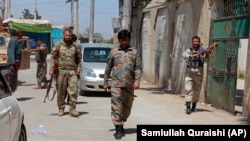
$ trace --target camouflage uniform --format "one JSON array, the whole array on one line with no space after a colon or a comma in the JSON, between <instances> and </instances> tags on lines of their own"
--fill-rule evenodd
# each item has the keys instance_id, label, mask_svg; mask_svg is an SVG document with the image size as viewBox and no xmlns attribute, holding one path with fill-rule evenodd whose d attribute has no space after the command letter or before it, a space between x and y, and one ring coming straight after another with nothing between
<instances>
[{"instance_id":1,"label":"camouflage uniform","mask_svg":"<svg viewBox=\"0 0 250 141\"><path fill-rule=\"evenodd\" d=\"M130 114L134 98L134 91L133 87L134 83L139 85L142 71L141 60L139 56L138 52L134 47L130 47L125 50L120 47L116 47L111 50L111 51L108 58L104 76L104 85L108 85L108 80L110 77L111 70L112 70L112 74L111 97L111 105L112 103L111 111L112 109L111 114L112 120L114 125L122 125L126 121Z\"/></svg>"},{"instance_id":2,"label":"camouflage uniform","mask_svg":"<svg viewBox=\"0 0 250 141\"><path fill-rule=\"evenodd\" d=\"M198 102L201 89L202 85L203 77L203 63L200 63L202 64L191 66L193 65L189 66L187 65L186 71L185 74L185 81L184 85L185 101L187 102L191 102L196 103ZM190 58L189 57L193 52L192 53L192 49L188 48L190 49L186 49L183 53L182 56L184 60L189 61ZM200 46L199 51L203 53L204 55L205 49L201 46ZM203 57L202 55L200 59L203 59Z\"/></svg>"},{"instance_id":3,"label":"camouflage uniform","mask_svg":"<svg viewBox=\"0 0 250 141\"><path fill-rule=\"evenodd\" d=\"M51 55L51 64L50 71L54 70L54 59L58 60L58 68L56 74L56 79L57 99L57 104L59 109L64 109L65 107L65 96L68 92L70 98L69 99L70 110L72 110L76 108L76 104L78 95L78 78L76 74L76 69L80 70L81 66L81 60L82 56L79 48L78 48L73 44L69 46L66 46L64 42L60 42L57 46L53 48Z\"/></svg>"},{"instance_id":4,"label":"camouflage uniform","mask_svg":"<svg viewBox=\"0 0 250 141\"><path fill-rule=\"evenodd\" d=\"M38 84L38 86L42 86L41 85L43 82L46 87L47 83L47 79L46 77L47 71L47 60L46 62L47 56L47 46L45 44L41 44L38 48L40 48L43 50L38 52L37 52L35 56L35 60L37 61L37 69L36 76Z\"/></svg>"}]
</instances>

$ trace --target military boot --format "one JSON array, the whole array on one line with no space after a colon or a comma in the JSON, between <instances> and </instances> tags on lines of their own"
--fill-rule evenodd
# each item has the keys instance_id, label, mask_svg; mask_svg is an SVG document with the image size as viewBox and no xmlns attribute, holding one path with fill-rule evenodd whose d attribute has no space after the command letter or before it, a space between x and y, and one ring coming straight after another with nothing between
<instances>
[{"instance_id":1,"label":"military boot","mask_svg":"<svg viewBox=\"0 0 250 141\"><path fill-rule=\"evenodd\" d=\"M192 112L190 108L191 102L186 102L186 114L190 114Z\"/></svg>"},{"instance_id":2,"label":"military boot","mask_svg":"<svg viewBox=\"0 0 250 141\"><path fill-rule=\"evenodd\" d=\"M115 139L119 140L120 138L121 140L122 136L124 136L124 130L122 125L115 125L115 128L116 132L114 134Z\"/></svg>"},{"instance_id":3,"label":"military boot","mask_svg":"<svg viewBox=\"0 0 250 141\"><path fill-rule=\"evenodd\" d=\"M74 108L70 108L70 112L69 110L70 116L74 117L78 117L79 116L79 112L75 110L77 109Z\"/></svg>"},{"instance_id":4,"label":"military boot","mask_svg":"<svg viewBox=\"0 0 250 141\"><path fill-rule=\"evenodd\" d=\"M192 106L191 111L194 112L196 108L196 103L192 103Z\"/></svg>"},{"instance_id":5,"label":"military boot","mask_svg":"<svg viewBox=\"0 0 250 141\"><path fill-rule=\"evenodd\" d=\"M59 116L63 116L64 114L64 108L59 108L59 111L57 115Z\"/></svg>"}]
</instances>

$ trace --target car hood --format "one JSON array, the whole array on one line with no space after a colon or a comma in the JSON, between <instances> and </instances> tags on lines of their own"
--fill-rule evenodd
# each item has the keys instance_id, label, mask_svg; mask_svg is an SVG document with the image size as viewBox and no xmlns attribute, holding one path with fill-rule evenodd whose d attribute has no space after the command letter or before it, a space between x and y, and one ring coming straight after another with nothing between
<instances>
[{"instance_id":1,"label":"car hood","mask_svg":"<svg viewBox=\"0 0 250 141\"><path fill-rule=\"evenodd\" d=\"M88 68L92 69L96 72L99 72L104 73L106 67L106 63L101 62L103 63L93 62L84 62L83 64L83 68Z\"/></svg>"}]
</instances>

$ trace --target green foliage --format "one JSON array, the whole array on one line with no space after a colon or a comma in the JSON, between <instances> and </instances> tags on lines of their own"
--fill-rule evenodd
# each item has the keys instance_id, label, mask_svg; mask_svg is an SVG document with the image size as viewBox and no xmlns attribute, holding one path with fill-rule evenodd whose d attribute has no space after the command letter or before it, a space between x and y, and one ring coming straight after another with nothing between
<instances>
[{"instance_id":1,"label":"green foliage","mask_svg":"<svg viewBox=\"0 0 250 141\"><path fill-rule=\"evenodd\" d=\"M146 6L146 4L147 4L152 0L140 0L140 6Z\"/></svg>"},{"instance_id":2,"label":"green foliage","mask_svg":"<svg viewBox=\"0 0 250 141\"><path fill-rule=\"evenodd\" d=\"M246 76L242 73L240 73L239 76L240 79L244 79L245 77Z\"/></svg>"},{"instance_id":3,"label":"green foliage","mask_svg":"<svg viewBox=\"0 0 250 141\"><path fill-rule=\"evenodd\" d=\"M111 38L111 39L106 41L107 43L112 44L113 44L113 38Z\"/></svg>"},{"instance_id":4,"label":"green foliage","mask_svg":"<svg viewBox=\"0 0 250 141\"><path fill-rule=\"evenodd\" d=\"M93 33L93 39L99 42L103 42L104 40L103 36L101 35L103 34L96 32L98 33ZM84 37L89 37L89 35L90 29L87 27L83 34Z\"/></svg>"},{"instance_id":5,"label":"green foliage","mask_svg":"<svg viewBox=\"0 0 250 141\"><path fill-rule=\"evenodd\" d=\"M25 9L22 11L23 17L21 18L26 19L34 19L35 17L34 15L30 13L29 9ZM38 11L35 12L36 14L36 19L40 19L43 17L39 16Z\"/></svg>"}]
</instances>

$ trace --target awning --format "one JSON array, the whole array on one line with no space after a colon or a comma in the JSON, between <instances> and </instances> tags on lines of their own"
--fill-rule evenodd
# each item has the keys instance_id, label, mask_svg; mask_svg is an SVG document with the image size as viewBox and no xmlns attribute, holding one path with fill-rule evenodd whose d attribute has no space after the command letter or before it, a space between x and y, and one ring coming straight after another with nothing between
<instances>
[{"instance_id":1,"label":"awning","mask_svg":"<svg viewBox=\"0 0 250 141\"><path fill-rule=\"evenodd\" d=\"M23 19L7 18L9 19L5 19L3 22L5 25L7 22L9 29L14 30L18 30L27 32L44 33L50 33L52 29L52 27L51 23L47 20L41 20L27 19Z\"/></svg>"}]
</instances>

